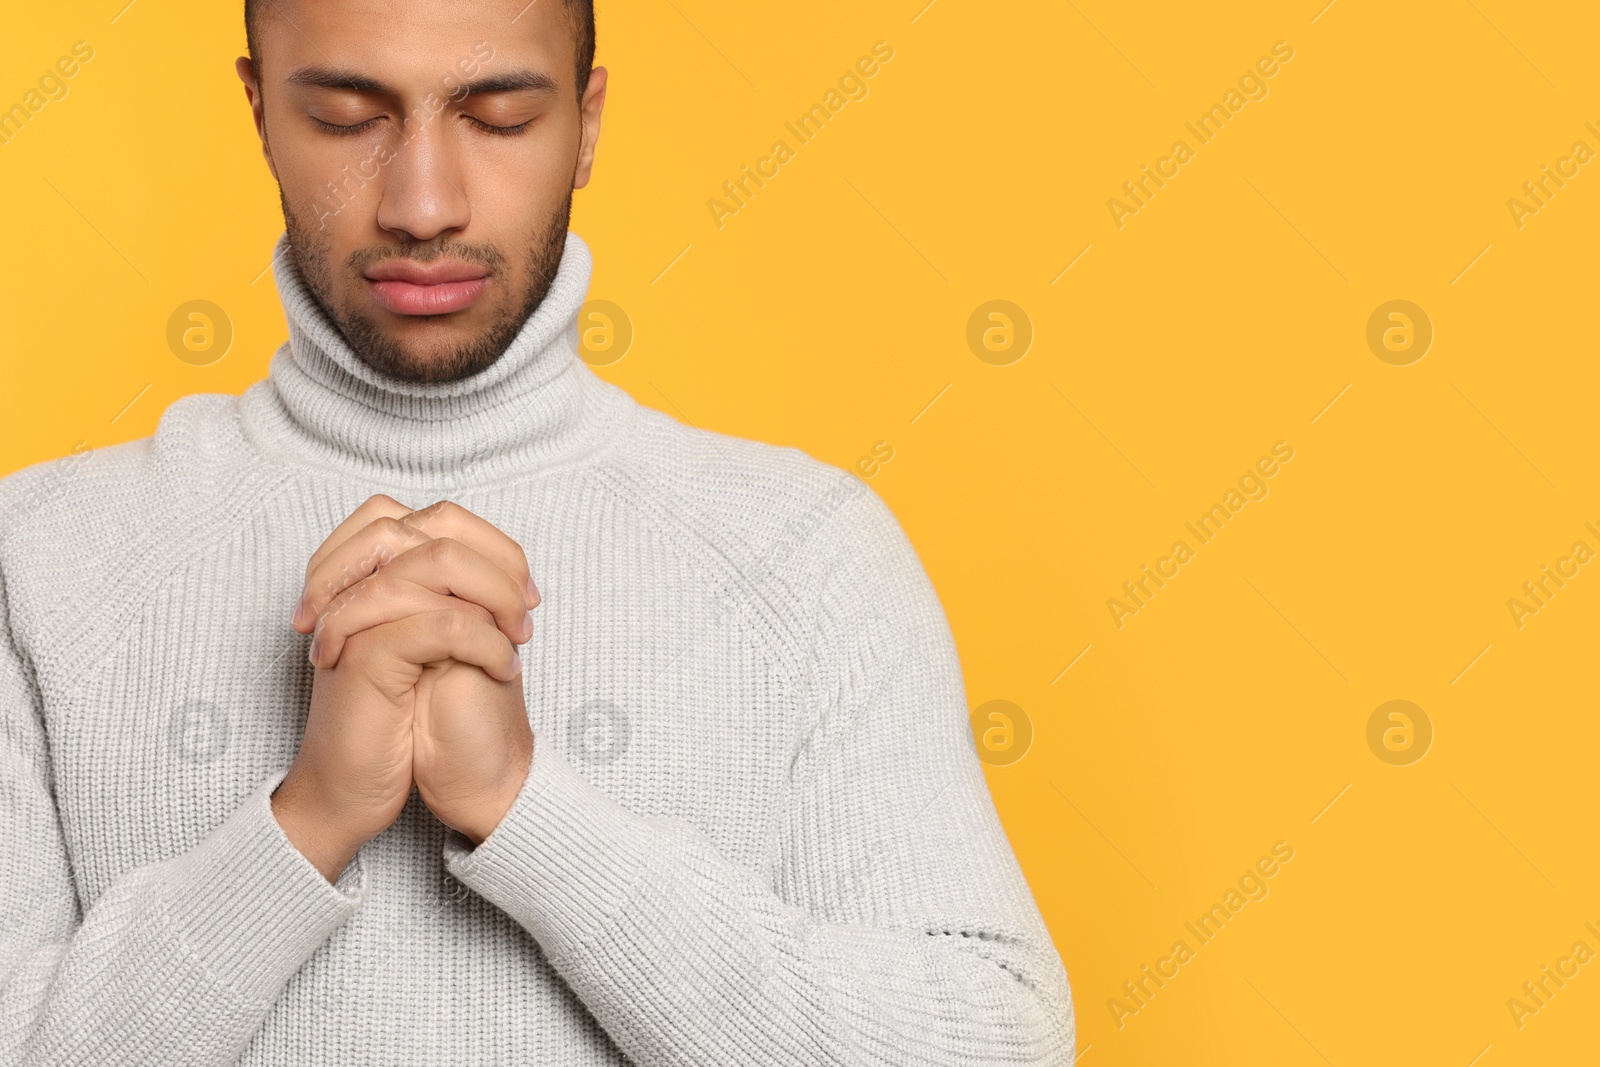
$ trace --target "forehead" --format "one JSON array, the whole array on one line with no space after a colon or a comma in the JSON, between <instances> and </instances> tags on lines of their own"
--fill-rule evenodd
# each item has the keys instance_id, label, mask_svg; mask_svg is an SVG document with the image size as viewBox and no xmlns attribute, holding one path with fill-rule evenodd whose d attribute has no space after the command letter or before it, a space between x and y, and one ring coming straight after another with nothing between
<instances>
[{"instance_id":1,"label":"forehead","mask_svg":"<svg viewBox=\"0 0 1600 1067\"><path fill-rule=\"evenodd\" d=\"M541 71L567 87L574 78L575 34L563 0L256 0L253 13L264 78L282 78L297 67L314 66L343 70L398 87L410 84L432 88L447 74L461 75L460 62L474 63L484 73L513 66Z\"/></svg>"}]
</instances>

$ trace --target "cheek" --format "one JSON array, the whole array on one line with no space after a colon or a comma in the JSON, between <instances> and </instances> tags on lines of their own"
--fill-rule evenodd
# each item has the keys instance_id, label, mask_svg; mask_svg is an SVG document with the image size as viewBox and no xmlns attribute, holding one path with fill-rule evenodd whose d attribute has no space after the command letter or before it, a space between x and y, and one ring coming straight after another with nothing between
<instances>
[{"instance_id":1,"label":"cheek","mask_svg":"<svg viewBox=\"0 0 1600 1067\"><path fill-rule=\"evenodd\" d=\"M525 144L521 138L505 138L507 145L476 146L471 168L469 197L476 212L494 224L478 239L502 242L514 234L543 233L552 215L563 208L574 191L574 169L577 163L576 138L571 140L529 134Z\"/></svg>"},{"instance_id":2,"label":"cheek","mask_svg":"<svg viewBox=\"0 0 1600 1067\"><path fill-rule=\"evenodd\" d=\"M326 234L337 234L350 225L357 215L375 216L384 173L372 143L360 136L341 140L298 137L282 132L272 137L274 127L269 125L269 143L282 197L288 208L304 225Z\"/></svg>"},{"instance_id":3,"label":"cheek","mask_svg":"<svg viewBox=\"0 0 1600 1067\"><path fill-rule=\"evenodd\" d=\"M279 167L283 204L296 246L312 249L327 263L347 262L349 254L364 236L370 239L379 200L379 186L370 181L361 189L352 181L341 198L327 188L333 178L313 163L293 168ZM338 258L341 249L345 258Z\"/></svg>"}]
</instances>

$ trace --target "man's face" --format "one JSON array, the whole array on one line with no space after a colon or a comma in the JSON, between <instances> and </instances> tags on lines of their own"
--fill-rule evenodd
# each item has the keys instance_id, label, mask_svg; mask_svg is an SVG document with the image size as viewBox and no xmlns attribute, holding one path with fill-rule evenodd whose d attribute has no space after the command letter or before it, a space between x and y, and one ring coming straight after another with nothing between
<instances>
[{"instance_id":1,"label":"man's face","mask_svg":"<svg viewBox=\"0 0 1600 1067\"><path fill-rule=\"evenodd\" d=\"M450 381L478 372L497 360L548 291L563 252L573 190L588 184L607 74L596 67L580 103L575 86L575 34L559 0L268 0L257 23L259 85L246 58L237 60L270 168L279 185L289 243L309 288L364 361L381 372L416 382Z\"/></svg>"}]
</instances>

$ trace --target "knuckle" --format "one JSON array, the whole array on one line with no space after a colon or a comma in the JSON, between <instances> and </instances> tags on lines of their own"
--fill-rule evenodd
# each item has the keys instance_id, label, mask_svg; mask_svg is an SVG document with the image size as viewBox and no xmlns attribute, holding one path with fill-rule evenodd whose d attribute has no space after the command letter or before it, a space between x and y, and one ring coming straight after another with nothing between
<instances>
[{"instance_id":1,"label":"knuckle","mask_svg":"<svg viewBox=\"0 0 1600 1067\"><path fill-rule=\"evenodd\" d=\"M336 616L347 608L355 596L357 587L348 587L330 598L318 616L316 623L318 627L322 626L325 620L331 617Z\"/></svg>"},{"instance_id":2,"label":"knuckle","mask_svg":"<svg viewBox=\"0 0 1600 1067\"><path fill-rule=\"evenodd\" d=\"M453 517L450 510L455 507L447 500L439 500L415 511L416 516L432 521L438 520L448 523Z\"/></svg>"},{"instance_id":3,"label":"knuckle","mask_svg":"<svg viewBox=\"0 0 1600 1067\"><path fill-rule=\"evenodd\" d=\"M445 567L457 564L463 559L464 547L456 538L441 536L430 542L427 549L433 561L439 565Z\"/></svg>"},{"instance_id":4,"label":"knuckle","mask_svg":"<svg viewBox=\"0 0 1600 1067\"><path fill-rule=\"evenodd\" d=\"M391 574L379 571L361 581L354 589L359 590L358 595L366 597L375 602L391 603L402 598L401 582Z\"/></svg>"},{"instance_id":5,"label":"knuckle","mask_svg":"<svg viewBox=\"0 0 1600 1067\"><path fill-rule=\"evenodd\" d=\"M388 542L393 539L406 540L415 535L416 531L398 518L393 516L383 516L373 522L371 529L380 538L374 549L375 553L390 551Z\"/></svg>"},{"instance_id":6,"label":"knuckle","mask_svg":"<svg viewBox=\"0 0 1600 1067\"><path fill-rule=\"evenodd\" d=\"M308 605L314 608L320 601L322 612L327 608L343 590L344 586L325 577L320 580L308 583L305 592L305 598Z\"/></svg>"},{"instance_id":7,"label":"knuckle","mask_svg":"<svg viewBox=\"0 0 1600 1067\"><path fill-rule=\"evenodd\" d=\"M330 649L337 645L341 650L345 648L350 638L354 635L338 620L325 617L323 621L319 621L312 638L318 643L320 648L325 650Z\"/></svg>"},{"instance_id":8,"label":"knuckle","mask_svg":"<svg viewBox=\"0 0 1600 1067\"><path fill-rule=\"evenodd\" d=\"M348 576L348 567L342 567L339 574L335 575L325 567L318 573L312 575L308 581L308 588L312 598L319 597L330 599L341 591L348 583Z\"/></svg>"}]
</instances>

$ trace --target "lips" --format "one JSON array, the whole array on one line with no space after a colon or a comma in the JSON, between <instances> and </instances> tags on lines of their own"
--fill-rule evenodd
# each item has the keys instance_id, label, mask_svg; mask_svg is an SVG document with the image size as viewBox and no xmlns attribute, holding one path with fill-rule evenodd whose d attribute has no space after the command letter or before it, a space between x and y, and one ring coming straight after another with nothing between
<instances>
[{"instance_id":1,"label":"lips","mask_svg":"<svg viewBox=\"0 0 1600 1067\"><path fill-rule=\"evenodd\" d=\"M366 273L365 280L369 290L380 305L397 314L420 316L447 314L465 309L477 302L487 287L488 276L481 267L458 261L424 265L406 260L392 260L379 264Z\"/></svg>"}]
</instances>

